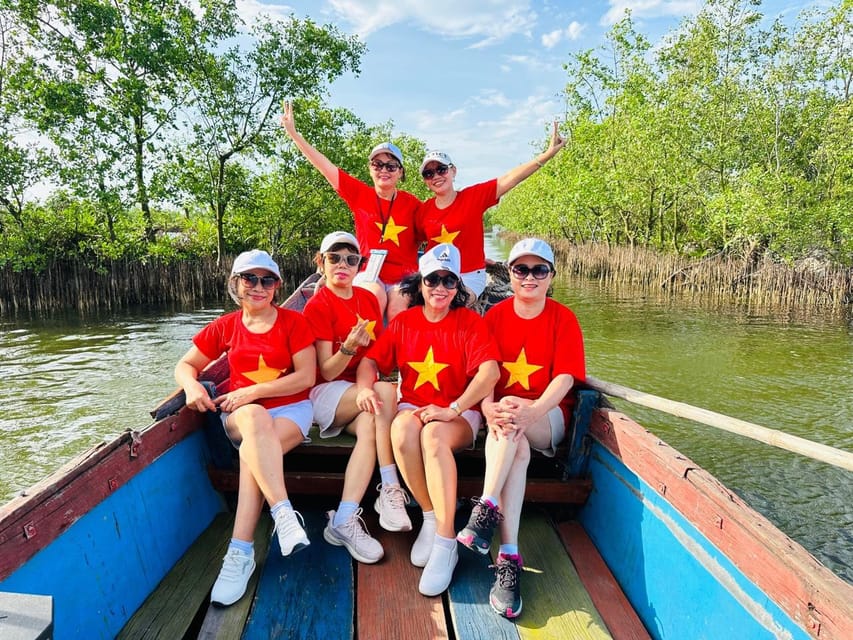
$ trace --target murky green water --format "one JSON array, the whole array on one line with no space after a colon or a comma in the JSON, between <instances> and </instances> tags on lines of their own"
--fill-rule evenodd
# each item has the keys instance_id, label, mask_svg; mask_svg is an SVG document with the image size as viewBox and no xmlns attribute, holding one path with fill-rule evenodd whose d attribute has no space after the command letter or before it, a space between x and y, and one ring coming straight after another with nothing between
<instances>
[{"instance_id":1,"label":"murky green water","mask_svg":"<svg viewBox=\"0 0 853 640\"><path fill-rule=\"evenodd\" d=\"M853 452L853 329L842 321L792 320L734 310L708 310L679 301L658 300L626 291L601 290L596 283L559 280L554 295L574 309L584 330L589 373L595 377L767 426ZM128 428L141 428L150 422L148 411L175 387L171 370L199 328L223 311L220 307L183 313L148 311L82 321L76 318L37 322L0 322L0 449L0 500L7 500L93 445ZM853 582L853 474L727 433L624 403L616 405L716 476L837 573ZM507 247L492 245L490 255L501 258Z\"/></svg>"}]
</instances>

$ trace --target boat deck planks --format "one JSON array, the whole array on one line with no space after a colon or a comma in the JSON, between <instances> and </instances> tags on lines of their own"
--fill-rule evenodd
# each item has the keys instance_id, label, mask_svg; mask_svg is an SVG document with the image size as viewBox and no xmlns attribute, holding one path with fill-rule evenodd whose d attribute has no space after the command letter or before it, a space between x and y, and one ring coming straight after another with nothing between
<instances>
[{"instance_id":1,"label":"boat deck planks","mask_svg":"<svg viewBox=\"0 0 853 640\"><path fill-rule=\"evenodd\" d=\"M181 558L126 624L116 638L123 640L141 640L149 638L181 638L191 626L197 612L209 595L210 589L218 574L230 535L233 518L231 514L222 513L216 516L211 524Z\"/></svg>"},{"instance_id":2,"label":"boat deck planks","mask_svg":"<svg viewBox=\"0 0 853 640\"><path fill-rule=\"evenodd\" d=\"M230 640L241 635L246 624L260 578L261 571L256 570L249 581L246 593L239 601L228 607L209 605L198 635L199 640ZM271 544L271 536L273 532L273 521L265 512L261 517L255 533L254 542L255 561L258 567L264 567Z\"/></svg>"},{"instance_id":3,"label":"boat deck planks","mask_svg":"<svg viewBox=\"0 0 853 640\"><path fill-rule=\"evenodd\" d=\"M413 531L393 533L382 530L376 516L365 512L364 518L371 534L381 542L386 554L379 563L370 565L358 563L357 627L359 640L384 640L392 638L431 639L447 639L449 635L441 597L424 597L418 590L421 569L412 565L409 558L411 548L420 526L420 521L413 521Z\"/></svg>"},{"instance_id":4,"label":"boat deck planks","mask_svg":"<svg viewBox=\"0 0 853 640\"><path fill-rule=\"evenodd\" d=\"M649 640L650 636L592 542L578 522L565 522L558 525L558 533L587 591L606 624L614 640Z\"/></svg>"},{"instance_id":5,"label":"boat deck planks","mask_svg":"<svg viewBox=\"0 0 853 640\"><path fill-rule=\"evenodd\" d=\"M261 568L261 577L242 639L247 640L284 637L294 639L334 638L342 640L353 637L354 597L355 584L352 559L345 548L330 545L324 541L322 531L325 525L325 515L318 511L304 511L305 528L311 543L307 548L287 557L281 555L277 537L273 537L265 565Z\"/></svg>"}]
</instances>

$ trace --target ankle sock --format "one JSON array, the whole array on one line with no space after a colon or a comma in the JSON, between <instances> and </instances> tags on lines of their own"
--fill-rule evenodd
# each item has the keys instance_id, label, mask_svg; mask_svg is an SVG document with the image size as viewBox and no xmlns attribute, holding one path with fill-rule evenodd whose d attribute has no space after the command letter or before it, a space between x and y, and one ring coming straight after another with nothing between
<instances>
[{"instance_id":1,"label":"ankle sock","mask_svg":"<svg viewBox=\"0 0 853 640\"><path fill-rule=\"evenodd\" d=\"M355 513L358 507L358 504L354 502L345 502L341 501L333 519L332 526L337 527L349 520Z\"/></svg>"}]
</instances>

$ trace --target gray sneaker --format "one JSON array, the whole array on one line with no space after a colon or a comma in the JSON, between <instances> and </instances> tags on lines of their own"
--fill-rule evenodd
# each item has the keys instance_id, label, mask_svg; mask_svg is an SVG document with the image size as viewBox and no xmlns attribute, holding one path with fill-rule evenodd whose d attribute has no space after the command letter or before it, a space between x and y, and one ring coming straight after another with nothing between
<instances>
[{"instance_id":1,"label":"gray sneaker","mask_svg":"<svg viewBox=\"0 0 853 640\"><path fill-rule=\"evenodd\" d=\"M283 508L279 510L274 518L275 526L274 530L277 534L282 555L287 556L308 546L310 542L300 520L304 523L301 514L290 508Z\"/></svg>"},{"instance_id":2,"label":"gray sneaker","mask_svg":"<svg viewBox=\"0 0 853 640\"><path fill-rule=\"evenodd\" d=\"M324 539L330 544L338 546L345 546L353 558L363 563L370 564L377 562L384 556L384 550L381 544L369 534L361 517L362 509L358 508L354 514L346 521L337 527L332 526L336 512L332 510L327 512L328 523L323 532Z\"/></svg>"},{"instance_id":3,"label":"gray sneaker","mask_svg":"<svg viewBox=\"0 0 853 640\"><path fill-rule=\"evenodd\" d=\"M374 508L379 517L380 526L384 529L391 532L410 531L412 527L411 521L406 511L406 505L410 503L410 498L404 489L398 484L384 484L380 483L377 487L379 494L374 504Z\"/></svg>"}]
</instances>

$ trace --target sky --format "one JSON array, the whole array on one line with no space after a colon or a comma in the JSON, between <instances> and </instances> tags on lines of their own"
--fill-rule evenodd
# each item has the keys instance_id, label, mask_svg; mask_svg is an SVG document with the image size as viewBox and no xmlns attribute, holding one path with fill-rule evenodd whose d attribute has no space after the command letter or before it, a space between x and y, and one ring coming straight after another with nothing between
<instances>
[{"instance_id":1,"label":"sky","mask_svg":"<svg viewBox=\"0 0 853 640\"><path fill-rule=\"evenodd\" d=\"M448 152L457 168L457 188L496 177L545 149L550 125L565 111L561 94L568 78L563 67L572 54L603 46L605 33L630 9L638 32L654 44L703 6L699 0L318 0L297 1L237 0L238 9L248 22L259 15L310 17L317 24L332 24L345 33L358 36L366 45L359 76L349 74L333 82L327 101L331 106L348 108L369 126L392 121L395 134L405 133L425 141L428 148ZM807 0L765 0L759 10L768 21L780 15L793 19L807 6ZM421 158L405 158L408 169L417 171Z\"/></svg>"}]
</instances>

